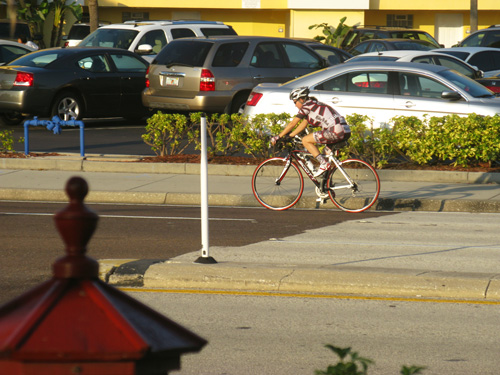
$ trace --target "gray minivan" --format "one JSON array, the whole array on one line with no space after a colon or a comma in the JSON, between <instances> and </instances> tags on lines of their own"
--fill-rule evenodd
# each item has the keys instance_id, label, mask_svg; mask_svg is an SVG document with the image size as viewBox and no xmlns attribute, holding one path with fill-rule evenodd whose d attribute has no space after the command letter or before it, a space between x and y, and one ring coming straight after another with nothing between
<instances>
[{"instance_id":1,"label":"gray minivan","mask_svg":"<svg viewBox=\"0 0 500 375\"><path fill-rule=\"evenodd\" d=\"M143 103L147 108L183 111L195 111L235 113L241 112L253 87L264 82L282 83L316 70L326 67L329 63L303 42L292 39L273 37L251 36L240 36L224 37L220 36L205 38L185 38L172 41L162 49L150 65L146 79L146 87L142 96Z\"/></svg>"}]
</instances>

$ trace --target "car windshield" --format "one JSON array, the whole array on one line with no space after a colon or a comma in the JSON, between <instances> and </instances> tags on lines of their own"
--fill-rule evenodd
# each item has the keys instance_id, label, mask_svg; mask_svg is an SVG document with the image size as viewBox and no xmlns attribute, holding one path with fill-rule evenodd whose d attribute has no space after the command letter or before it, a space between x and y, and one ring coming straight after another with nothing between
<instances>
[{"instance_id":1,"label":"car windshield","mask_svg":"<svg viewBox=\"0 0 500 375\"><path fill-rule=\"evenodd\" d=\"M202 32L204 36L210 36L229 35L237 35L237 33L231 28L201 28L201 32Z\"/></svg>"},{"instance_id":2,"label":"car windshield","mask_svg":"<svg viewBox=\"0 0 500 375\"><path fill-rule=\"evenodd\" d=\"M412 41L414 42L406 41L402 41L398 42L394 42L394 49L399 50L421 50L426 51L431 50L436 48L435 45L431 44L430 42L422 41Z\"/></svg>"},{"instance_id":3,"label":"car windshield","mask_svg":"<svg viewBox=\"0 0 500 375\"><path fill-rule=\"evenodd\" d=\"M80 42L78 46L83 47L100 47L117 48L128 49L139 31L135 30L125 29L103 29L98 29L89 35L84 39Z\"/></svg>"},{"instance_id":4,"label":"car windshield","mask_svg":"<svg viewBox=\"0 0 500 375\"><path fill-rule=\"evenodd\" d=\"M456 85L462 89L467 92L472 96L477 98L482 97L492 97L496 96L491 91L481 84L457 72L449 70L444 70L438 74Z\"/></svg>"},{"instance_id":5,"label":"car windshield","mask_svg":"<svg viewBox=\"0 0 500 375\"><path fill-rule=\"evenodd\" d=\"M395 61L398 59L397 57L380 55L381 56L366 56L360 55L348 60L347 62L356 61L354 62L371 61Z\"/></svg>"},{"instance_id":6,"label":"car windshield","mask_svg":"<svg viewBox=\"0 0 500 375\"><path fill-rule=\"evenodd\" d=\"M82 39L89 35L90 31L90 26L86 25L74 25L70 30L69 34L68 35L68 39Z\"/></svg>"},{"instance_id":7,"label":"car windshield","mask_svg":"<svg viewBox=\"0 0 500 375\"><path fill-rule=\"evenodd\" d=\"M456 57L464 61L466 60L469 55L469 53L468 52L454 51L442 51L436 50L435 52L443 53L444 54L448 54Z\"/></svg>"},{"instance_id":8,"label":"car windshield","mask_svg":"<svg viewBox=\"0 0 500 375\"><path fill-rule=\"evenodd\" d=\"M164 47L157 56L153 63L169 66L178 65L197 67L202 67L208 53L214 44L210 42L194 41L173 41Z\"/></svg>"},{"instance_id":9,"label":"car windshield","mask_svg":"<svg viewBox=\"0 0 500 375\"><path fill-rule=\"evenodd\" d=\"M419 40L425 41L430 43L436 48L440 48L439 43L428 34L426 33L417 32L411 31L399 31L397 32L392 32L390 33L392 38L401 38Z\"/></svg>"},{"instance_id":10,"label":"car windshield","mask_svg":"<svg viewBox=\"0 0 500 375\"><path fill-rule=\"evenodd\" d=\"M25 55L7 64L11 66L16 65L20 66L41 67L45 67L57 59L64 54L65 50L52 49L48 50L44 50Z\"/></svg>"}]
</instances>

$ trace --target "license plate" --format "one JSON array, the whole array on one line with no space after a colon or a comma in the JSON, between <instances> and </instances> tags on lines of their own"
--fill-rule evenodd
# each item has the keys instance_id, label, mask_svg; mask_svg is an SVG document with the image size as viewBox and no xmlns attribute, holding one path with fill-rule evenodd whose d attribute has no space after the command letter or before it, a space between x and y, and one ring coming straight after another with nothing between
<instances>
[{"instance_id":1,"label":"license plate","mask_svg":"<svg viewBox=\"0 0 500 375\"><path fill-rule=\"evenodd\" d=\"M178 86L179 84L179 77L166 77L166 82L165 82L167 86Z\"/></svg>"}]
</instances>

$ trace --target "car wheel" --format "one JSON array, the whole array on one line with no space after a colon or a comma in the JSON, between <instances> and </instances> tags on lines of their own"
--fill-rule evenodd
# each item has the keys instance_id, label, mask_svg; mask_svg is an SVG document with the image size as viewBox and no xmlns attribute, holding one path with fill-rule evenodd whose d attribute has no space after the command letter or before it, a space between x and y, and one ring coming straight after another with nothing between
<instances>
[{"instance_id":1,"label":"car wheel","mask_svg":"<svg viewBox=\"0 0 500 375\"><path fill-rule=\"evenodd\" d=\"M77 120L81 120L83 116L83 107L81 98L77 94L70 92L63 92L57 96L54 102L52 109L52 116L58 116L61 120L66 121L73 119Z\"/></svg>"},{"instance_id":2,"label":"car wheel","mask_svg":"<svg viewBox=\"0 0 500 375\"><path fill-rule=\"evenodd\" d=\"M18 112L7 112L9 113L4 113L0 114L0 123L11 126L18 125L23 121L25 117Z\"/></svg>"},{"instance_id":3,"label":"car wheel","mask_svg":"<svg viewBox=\"0 0 500 375\"><path fill-rule=\"evenodd\" d=\"M243 92L238 94L234 97L232 101L230 110L230 114L237 113L238 113L242 114L244 110L246 102L248 98L249 94L248 92Z\"/></svg>"}]
</instances>

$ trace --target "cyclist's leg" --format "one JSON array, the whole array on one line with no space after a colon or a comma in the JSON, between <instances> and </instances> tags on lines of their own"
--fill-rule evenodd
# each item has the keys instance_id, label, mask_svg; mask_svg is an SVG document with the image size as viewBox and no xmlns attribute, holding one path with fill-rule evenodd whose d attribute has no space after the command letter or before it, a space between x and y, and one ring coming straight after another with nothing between
<instances>
[{"instance_id":1,"label":"cyclist's leg","mask_svg":"<svg viewBox=\"0 0 500 375\"><path fill-rule=\"evenodd\" d=\"M311 155L315 158L320 154L320 153L316 145L316 141L314 138L314 133L309 133L302 138L302 142L304 146Z\"/></svg>"},{"instance_id":2,"label":"cyclist's leg","mask_svg":"<svg viewBox=\"0 0 500 375\"><path fill-rule=\"evenodd\" d=\"M331 137L327 130L321 130L307 135L303 140L304 145L312 155L312 156L316 158L320 164L320 165L317 171L314 175L317 177L319 176L329 169L331 165L330 164L325 157L325 156L320 153L316 145L317 144L328 144Z\"/></svg>"}]
</instances>

